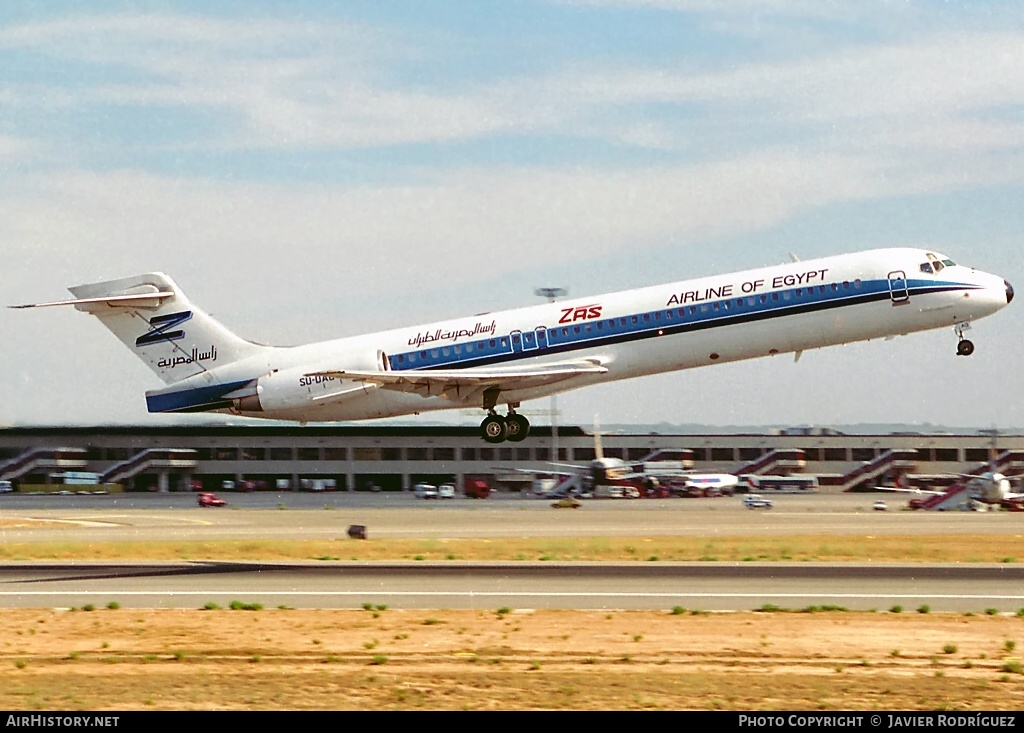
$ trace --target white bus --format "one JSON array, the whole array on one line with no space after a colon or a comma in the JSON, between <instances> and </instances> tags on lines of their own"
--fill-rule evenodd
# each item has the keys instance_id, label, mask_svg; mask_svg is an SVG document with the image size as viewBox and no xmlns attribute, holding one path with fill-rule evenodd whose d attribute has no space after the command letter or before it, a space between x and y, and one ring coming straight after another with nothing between
<instances>
[{"instance_id":1,"label":"white bus","mask_svg":"<svg viewBox=\"0 0 1024 733\"><path fill-rule=\"evenodd\" d=\"M51 478L61 484L66 485L98 485L102 474L90 472L83 472L67 471L65 472L51 474Z\"/></svg>"},{"instance_id":2,"label":"white bus","mask_svg":"<svg viewBox=\"0 0 1024 733\"><path fill-rule=\"evenodd\" d=\"M747 487L748 492L767 493L771 492L786 493L816 493L820 487L816 476L772 476L751 474L740 476L741 484Z\"/></svg>"}]
</instances>

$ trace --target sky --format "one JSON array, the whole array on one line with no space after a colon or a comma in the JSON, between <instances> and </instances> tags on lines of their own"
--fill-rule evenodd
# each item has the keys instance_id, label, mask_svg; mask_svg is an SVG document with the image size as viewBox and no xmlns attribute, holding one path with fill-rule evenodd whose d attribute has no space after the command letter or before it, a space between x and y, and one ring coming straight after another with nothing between
<instances>
[{"instance_id":1,"label":"sky","mask_svg":"<svg viewBox=\"0 0 1024 733\"><path fill-rule=\"evenodd\" d=\"M856 0L375 0L342 2L52 2L0 3L0 305L63 299L68 286L153 271L167 272L194 302L244 338L283 346L539 303L537 287L561 287L578 297L716 274L877 247L924 246L1018 284L1024 283L1024 10L1020 3ZM897 423L1008 428L1024 425L1024 306L1018 300L969 331L977 349L971 358L956 357L952 328L877 341L705 368L577 390L558 397L559 422L612 424L803 425ZM143 392L162 383L94 319L71 309L14 310L0 309L0 425L165 424L181 417L148 415ZM419 422L477 424L483 412L428 412ZM551 420L547 399L522 406L537 424Z\"/></svg>"}]
</instances>

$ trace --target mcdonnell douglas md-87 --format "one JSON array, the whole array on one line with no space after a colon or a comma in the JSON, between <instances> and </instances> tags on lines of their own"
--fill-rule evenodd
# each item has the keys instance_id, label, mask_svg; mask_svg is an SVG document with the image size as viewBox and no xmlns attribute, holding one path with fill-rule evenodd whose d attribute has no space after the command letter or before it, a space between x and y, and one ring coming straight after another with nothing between
<instances>
[{"instance_id":1,"label":"mcdonnell douglas md-87","mask_svg":"<svg viewBox=\"0 0 1024 733\"><path fill-rule=\"evenodd\" d=\"M530 424L516 409L524 401L598 383L766 356L846 343L952 326L959 338L957 353L968 357L975 348L963 335L971 321L999 311L1013 299L1013 288L1003 278L959 265L944 255L919 249L902 248L867 251L475 316L292 347L264 346L239 338L193 304L170 278L158 272L70 288L72 300L15 307L69 305L95 316L167 384L145 394L150 413L210 411L303 422L370 419L477 405L487 413L480 427L483 438L490 443L524 440ZM507 415L497 414L498 405L507 405Z\"/></svg>"}]
</instances>

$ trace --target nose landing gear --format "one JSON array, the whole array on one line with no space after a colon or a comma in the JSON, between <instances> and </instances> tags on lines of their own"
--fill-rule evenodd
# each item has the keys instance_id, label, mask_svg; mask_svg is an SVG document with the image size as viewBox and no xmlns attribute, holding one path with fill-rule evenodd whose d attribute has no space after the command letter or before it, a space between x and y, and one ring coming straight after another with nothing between
<instances>
[{"instance_id":1,"label":"nose landing gear","mask_svg":"<svg viewBox=\"0 0 1024 733\"><path fill-rule=\"evenodd\" d=\"M975 347L972 341L964 338L964 331L970 328L970 322L964 322L956 325L955 330L959 339L957 350L957 355L962 356L970 356L974 351Z\"/></svg>"}]
</instances>

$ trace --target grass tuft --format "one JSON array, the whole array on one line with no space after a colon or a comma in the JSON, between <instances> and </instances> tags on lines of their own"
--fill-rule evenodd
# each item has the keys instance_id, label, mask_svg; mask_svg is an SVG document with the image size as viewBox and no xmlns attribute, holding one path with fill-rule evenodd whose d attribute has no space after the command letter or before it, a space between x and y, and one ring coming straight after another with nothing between
<instances>
[{"instance_id":1,"label":"grass tuft","mask_svg":"<svg viewBox=\"0 0 1024 733\"><path fill-rule=\"evenodd\" d=\"M239 610L258 611L263 609L263 605L259 603L250 603L237 600L233 600L230 604L231 610Z\"/></svg>"}]
</instances>

